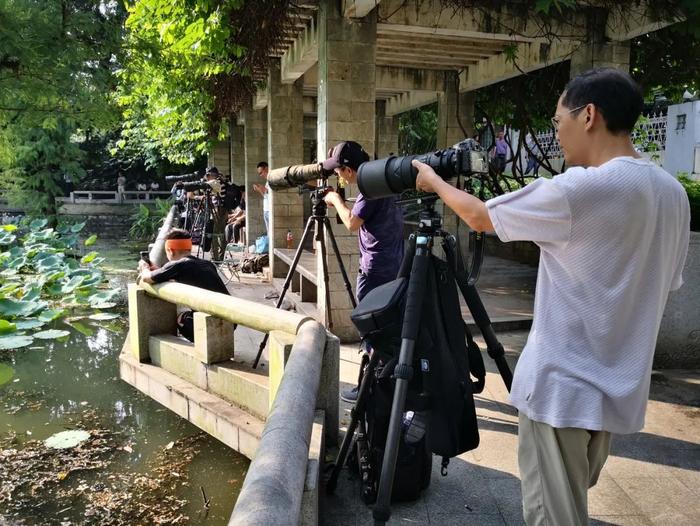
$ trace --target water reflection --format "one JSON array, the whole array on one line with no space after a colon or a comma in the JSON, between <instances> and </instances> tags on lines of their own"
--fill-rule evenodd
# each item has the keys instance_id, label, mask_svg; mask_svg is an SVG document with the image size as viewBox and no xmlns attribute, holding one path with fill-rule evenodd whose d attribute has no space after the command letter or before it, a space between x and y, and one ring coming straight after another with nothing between
<instances>
[{"instance_id":1,"label":"water reflection","mask_svg":"<svg viewBox=\"0 0 700 526\"><path fill-rule=\"evenodd\" d=\"M118 376L118 359L126 334L126 322L122 319L107 324L84 319L53 323L51 328L71 330L67 341L47 341L44 345L13 351L0 351L0 362L10 365L15 370L14 381L0 388L0 435L13 431L18 437L18 448L29 439L41 440L72 426L69 420L87 409L95 410L102 428L120 432L120 438L129 453L116 456L109 469L114 472L146 469L148 463L172 441L200 431L196 428L120 380ZM200 452L194 458L188 471L190 483L177 488L178 497L187 499L189 503L185 511L190 517L190 524L226 524L249 462L208 435L201 443ZM200 486L211 500L211 506L205 518L201 513L202 499ZM74 516L71 520L81 523L81 516ZM108 475L97 473L96 478Z\"/></svg>"}]
</instances>

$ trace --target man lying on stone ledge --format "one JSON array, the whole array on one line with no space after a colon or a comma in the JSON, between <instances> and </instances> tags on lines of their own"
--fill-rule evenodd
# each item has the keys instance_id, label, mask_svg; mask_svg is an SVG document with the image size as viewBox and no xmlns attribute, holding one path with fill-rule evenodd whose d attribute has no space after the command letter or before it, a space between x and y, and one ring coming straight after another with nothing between
<instances>
[{"instance_id":1,"label":"man lying on stone ledge","mask_svg":"<svg viewBox=\"0 0 700 526\"><path fill-rule=\"evenodd\" d=\"M154 284L173 281L228 295L228 291L221 279L214 264L210 262L196 257L191 254L192 242L190 234L186 230L174 228L166 234L165 250L168 262L161 268L141 260L138 265L141 280L147 283ZM188 310L178 314L177 321L178 329L181 335L190 341L194 341L193 310Z\"/></svg>"}]
</instances>

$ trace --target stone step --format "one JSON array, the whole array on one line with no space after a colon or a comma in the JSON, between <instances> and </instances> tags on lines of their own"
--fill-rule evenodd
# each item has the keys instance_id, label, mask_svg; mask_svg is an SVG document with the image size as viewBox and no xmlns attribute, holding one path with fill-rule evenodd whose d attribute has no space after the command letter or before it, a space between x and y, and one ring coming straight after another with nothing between
<instances>
[{"instance_id":1,"label":"stone step","mask_svg":"<svg viewBox=\"0 0 700 526\"><path fill-rule=\"evenodd\" d=\"M263 420L232 404L184 379L153 364L141 363L134 357L129 348L128 337L119 358L120 374L122 379L153 399L237 451L249 458L253 458L261 437L264 426Z\"/></svg>"},{"instance_id":2,"label":"stone step","mask_svg":"<svg viewBox=\"0 0 700 526\"><path fill-rule=\"evenodd\" d=\"M236 405L262 420L266 418L269 408L269 380L265 369L252 369L251 363L233 359L209 365L202 363L195 353L194 344L174 335L158 335L149 337L149 353L153 364L206 391Z\"/></svg>"}]
</instances>

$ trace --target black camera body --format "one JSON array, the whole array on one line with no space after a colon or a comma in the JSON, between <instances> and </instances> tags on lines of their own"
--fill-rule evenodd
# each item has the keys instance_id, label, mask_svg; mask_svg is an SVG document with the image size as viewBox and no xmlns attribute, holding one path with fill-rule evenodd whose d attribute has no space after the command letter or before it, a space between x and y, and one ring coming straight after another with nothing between
<instances>
[{"instance_id":1,"label":"black camera body","mask_svg":"<svg viewBox=\"0 0 700 526\"><path fill-rule=\"evenodd\" d=\"M398 157L394 156L364 163L358 168L358 186L363 195L369 199L380 198L402 193L407 190L415 189L416 185L417 169L410 163L415 159L431 166L438 175L446 181L458 176L482 176L488 173L488 162L487 153L474 139L467 139L449 148L443 149L420 155Z\"/></svg>"}]
</instances>

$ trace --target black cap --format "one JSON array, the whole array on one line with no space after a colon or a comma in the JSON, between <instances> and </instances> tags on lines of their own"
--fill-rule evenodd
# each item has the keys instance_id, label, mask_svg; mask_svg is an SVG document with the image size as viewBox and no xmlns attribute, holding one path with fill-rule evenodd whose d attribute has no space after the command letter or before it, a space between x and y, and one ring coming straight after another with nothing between
<instances>
[{"instance_id":1,"label":"black cap","mask_svg":"<svg viewBox=\"0 0 700 526\"><path fill-rule=\"evenodd\" d=\"M206 174L207 175L219 176L221 175L217 167L213 166L212 166L207 169Z\"/></svg>"},{"instance_id":2,"label":"black cap","mask_svg":"<svg viewBox=\"0 0 700 526\"><path fill-rule=\"evenodd\" d=\"M330 171L342 166L357 170L362 163L369 161L369 155L363 149L361 145L353 141L344 141L335 146L328 154L328 158L322 164L324 170Z\"/></svg>"}]
</instances>

